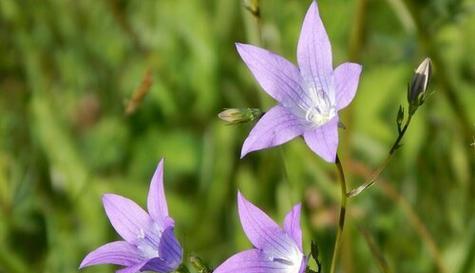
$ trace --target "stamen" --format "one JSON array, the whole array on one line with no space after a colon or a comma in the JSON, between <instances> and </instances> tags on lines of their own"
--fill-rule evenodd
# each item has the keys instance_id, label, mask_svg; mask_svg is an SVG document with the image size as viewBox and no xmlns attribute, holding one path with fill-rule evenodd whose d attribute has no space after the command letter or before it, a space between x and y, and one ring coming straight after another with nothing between
<instances>
[{"instance_id":1,"label":"stamen","mask_svg":"<svg viewBox=\"0 0 475 273\"><path fill-rule=\"evenodd\" d=\"M295 265L294 264L294 263L288 260L281 258L273 258L272 261L280 263L291 266Z\"/></svg>"}]
</instances>

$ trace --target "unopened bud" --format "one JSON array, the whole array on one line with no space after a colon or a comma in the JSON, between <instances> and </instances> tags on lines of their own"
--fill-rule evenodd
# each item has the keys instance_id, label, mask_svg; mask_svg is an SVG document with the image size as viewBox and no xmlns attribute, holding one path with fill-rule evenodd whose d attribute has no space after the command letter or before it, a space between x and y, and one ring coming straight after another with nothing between
<instances>
[{"instance_id":1,"label":"unopened bud","mask_svg":"<svg viewBox=\"0 0 475 273\"><path fill-rule=\"evenodd\" d=\"M218 117L222 120L226 122L231 125L249 122L254 120L260 118L263 113L260 109L256 108L231 108L223 111L218 114Z\"/></svg>"},{"instance_id":2,"label":"unopened bud","mask_svg":"<svg viewBox=\"0 0 475 273\"><path fill-rule=\"evenodd\" d=\"M420 105L422 105L426 97L426 92L430 78L431 78L432 68L431 59L427 57L423 62L419 65L414 74L408 90L407 97L409 105L409 111L412 115Z\"/></svg>"}]
</instances>

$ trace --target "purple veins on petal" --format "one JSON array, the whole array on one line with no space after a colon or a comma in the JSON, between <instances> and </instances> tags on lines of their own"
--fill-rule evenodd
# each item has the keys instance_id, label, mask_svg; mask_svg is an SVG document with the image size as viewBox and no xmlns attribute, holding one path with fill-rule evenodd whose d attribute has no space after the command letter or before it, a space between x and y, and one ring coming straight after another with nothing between
<instances>
[{"instance_id":1,"label":"purple veins on petal","mask_svg":"<svg viewBox=\"0 0 475 273\"><path fill-rule=\"evenodd\" d=\"M130 266L138 263L142 260L139 259L140 253L136 247L124 241L114 241L116 242L111 242L104 245L91 252L85 257L81 263L80 268L100 264L113 264L125 266Z\"/></svg>"},{"instance_id":2,"label":"purple veins on petal","mask_svg":"<svg viewBox=\"0 0 475 273\"><path fill-rule=\"evenodd\" d=\"M168 208L165 195L163 183L163 158L159 163L153 176L150 186L147 201L147 208L150 215L154 220L154 221L158 222L161 227L165 229L167 225L171 224L168 218Z\"/></svg>"},{"instance_id":3,"label":"purple veins on petal","mask_svg":"<svg viewBox=\"0 0 475 273\"><path fill-rule=\"evenodd\" d=\"M162 234L159 246L159 256L164 259L167 260L169 265L176 268L180 263L182 259L183 254L183 250L180 244L176 238L172 227L168 227Z\"/></svg>"},{"instance_id":4,"label":"purple veins on petal","mask_svg":"<svg viewBox=\"0 0 475 273\"><path fill-rule=\"evenodd\" d=\"M107 215L112 225L119 235L127 241L132 242L136 240L139 236L145 232L144 227L149 226L150 222L149 216L143 209L130 199L114 194L105 194L103 197L103 204Z\"/></svg>"},{"instance_id":5,"label":"purple veins on petal","mask_svg":"<svg viewBox=\"0 0 475 273\"><path fill-rule=\"evenodd\" d=\"M334 72L336 95L336 102L338 110L345 108L353 99L356 93L359 82L360 75L362 70L362 66L358 64L354 63L343 63L336 68Z\"/></svg>"},{"instance_id":6,"label":"purple veins on petal","mask_svg":"<svg viewBox=\"0 0 475 273\"><path fill-rule=\"evenodd\" d=\"M148 261L143 261L139 263L131 266L126 267L122 269L116 271L116 273L135 273L141 271L147 262Z\"/></svg>"},{"instance_id":7,"label":"purple veins on petal","mask_svg":"<svg viewBox=\"0 0 475 273\"><path fill-rule=\"evenodd\" d=\"M236 254L231 257L222 264L217 268L215 269L214 273L239 273L243 272L250 273L276 273L285 272L288 266L284 263L275 262L266 255L262 250L258 249L250 249Z\"/></svg>"},{"instance_id":8,"label":"purple veins on petal","mask_svg":"<svg viewBox=\"0 0 475 273\"><path fill-rule=\"evenodd\" d=\"M300 250L302 251L302 232L300 224L300 222L301 204L296 204L292 209L286 216L284 220L284 228L285 232L289 234L297 244Z\"/></svg>"},{"instance_id":9,"label":"purple veins on petal","mask_svg":"<svg viewBox=\"0 0 475 273\"><path fill-rule=\"evenodd\" d=\"M236 43L236 47L239 54L263 89L272 97L277 101L283 105L296 106L302 103L309 103L310 99L306 93L302 90L302 79L298 68L293 64L284 58L274 53L252 45Z\"/></svg>"},{"instance_id":10,"label":"purple veins on petal","mask_svg":"<svg viewBox=\"0 0 475 273\"><path fill-rule=\"evenodd\" d=\"M310 131L305 132L304 137L305 141L310 148L317 154L321 157L328 162L335 162L338 144L338 117L334 117L332 120L322 126Z\"/></svg>"},{"instance_id":11,"label":"purple veins on petal","mask_svg":"<svg viewBox=\"0 0 475 273\"><path fill-rule=\"evenodd\" d=\"M245 141L241 153L241 158L250 152L270 147L273 147L289 141L294 138L300 135L304 132L304 128L300 119L289 111L288 109L280 105L276 105L267 112L256 124Z\"/></svg>"},{"instance_id":12,"label":"purple veins on petal","mask_svg":"<svg viewBox=\"0 0 475 273\"><path fill-rule=\"evenodd\" d=\"M297 59L302 76L305 82L312 87L318 89L322 89L328 92L332 92L331 85L331 75L333 71L332 60L332 53L330 41L320 17L318 7L316 1L313 1L305 16L298 43L297 54Z\"/></svg>"}]
</instances>

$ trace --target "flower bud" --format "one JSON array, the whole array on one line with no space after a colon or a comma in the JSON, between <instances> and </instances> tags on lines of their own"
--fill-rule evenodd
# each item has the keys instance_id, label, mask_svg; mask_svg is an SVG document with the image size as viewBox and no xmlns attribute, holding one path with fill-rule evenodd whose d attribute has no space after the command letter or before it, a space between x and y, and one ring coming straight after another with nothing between
<instances>
[{"instance_id":1,"label":"flower bud","mask_svg":"<svg viewBox=\"0 0 475 273\"><path fill-rule=\"evenodd\" d=\"M230 109L226 109L218 114L218 117L222 120L226 122L230 125L238 124L243 123L249 122L254 120L260 118L263 113L260 109L254 108L228 108Z\"/></svg>"},{"instance_id":2,"label":"flower bud","mask_svg":"<svg viewBox=\"0 0 475 273\"><path fill-rule=\"evenodd\" d=\"M419 65L414 74L408 90L407 97L409 105L409 111L412 115L420 105L422 105L426 97L426 92L431 75L432 69L431 59L427 57L423 62Z\"/></svg>"}]
</instances>

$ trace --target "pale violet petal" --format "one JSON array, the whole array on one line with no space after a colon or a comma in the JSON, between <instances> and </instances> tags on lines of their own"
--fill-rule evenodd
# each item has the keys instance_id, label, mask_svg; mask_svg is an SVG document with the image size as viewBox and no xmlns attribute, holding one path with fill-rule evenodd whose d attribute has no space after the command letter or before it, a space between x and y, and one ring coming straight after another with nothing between
<instances>
[{"instance_id":1,"label":"pale violet petal","mask_svg":"<svg viewBox=\"0 0 475 273\"><path fill-rule=\"evenodd\" d=\"M304 256L302 260L301 265L299 271L299 273L303 273L307 270L306 269L308 262L308 257Z\"/></svg>"},{"instance_id":2,"label":"pale violet petal","mask_svg":"<svg viewBox=\"0 0 475 273\"><path fill-rule=\"evenodd\" d=\"M299 273L297 272L289 272L290 266L284 263L274 261L265 254L265 253L258 249L250 249L236 254L232 256L215 269L213 273L287 273L285 272L294 273Z\"/></svg>"},{"instance_id":3,"label":"pale violet petal","mask_svg":"<svg viewBox=\"0 0 475 273\"><path fill-rule=\"evenodd\" d=\"M267 112L257 123L251 131L249 135L244 142L241 153L241 159L250 152L276 146L285 143L302 134L303 132L302 119L293 114L286 108L280 105L276 105Z\"/></svg>"},{"instance_id":4,"label":"pale violet petal","mask_svg":"<svg viewBox=\"0 0 475 273\"><path fill-rule=\"evenodd\" d=\"M239 54L263 89L277 101L284 105L294 107L300 105L305 105L309 103L309 98L303 90L301 86L302 82L300 72L296 66L282 57L274 53L252 45L236 43L236 46Z\"/></svg>"},{"instance_id":5,"label":"pale violet petal","mask_svg":"<svg viewBox=\"0 0 475 273\"><path fill-rule=\"evenodd\" d=\"M356 93L358 87L360 76L362 70L362 66L358 64L354 63L343 63L336 68L334 72L334 80L336 92L336 105L338 110L346 107L353 99Z\"/></svg>"},{"instance_id":6,"label":"pale violet petal","mask_svg":"<svg viewBox=\"0 0 475 273\"><path fill-rule=\"evenodd\" d=\"M332 85L332 77L331 77L333 70L331 45L328 36L321 19L316 1L313 1L306 14L302 27L298 43L297 54L297 58L300 70L304 81L308 89L322 90L327 93L330 99L334 100L334 91Z\"/></svg>"},{"instance_id":7,"label":"pale violet petal","mask_svg":"<svg viewBox=\"0 0 475 273\"><path fill-rule=\"evenodd\" d=\"M130 266L142 262L141 256L139 252L136 247L124 241L114 241L106 244L89 253L83 260L80 265L80 268L82 268L93 265L102 264L112 264L126 266Z\"/></svg>"},{"instance_id":8,"label":"pale violet petal","mask_svg":"<svg viewBox=\"0 0 475 273\"><path fill-rule=\"evenodd\" d=\"M238 193L238 210L241 223L244 231L251 242L255 247L262 250L271 256L283 258L293 256L298 252L297 246L289 236L284 231L280 226L273 221L270 217L257 207L243 197L239 191Z\"/></svg>"},{"instance_id":9,"label":"pale violet petal","mask_svg":"<svg viewBox=\"0 0 475 273\"><path fill-rule=\"evenodd\" d=\"M169 265L168 261L166 261L161 258L153 258L149 260L148 260L146 264L142 267L141 271L149 271L163 273L171 272L175 270L176 268Z\"/></svg>"},{"instance_id":10,"label":"pale violet petal","mask_svg":"<svg viewBox=\"0 0 475 273\"><path fill-rule=\"evenodd\" d=\"M284 220L284 231L290 235L297 245L302 252L302 231L300 223L301 206L300 202L299 204L295 205L287 214Z\"/></svg>"},{"instance_id":11,"label":"pale violet petal","mask_svg":"<svg viewBox=\"0 0 475 273\"><path fill-rule=\"evenodd\" d=\"M148 211L153 220L160 225L161 228L165 229L170 223L168 215L168 208L165 195L163 181L163 158L159 163L153 176L150 186L147 201L147 205Z\"/></svg>"},{"instance_id":12,"label":"pale violet petal","mask_svg":"<svg viewBox=\"0 0 475 273\"><path fill-rule=\"evenodd\" d=\"M130 266L116 271L116 273L134 273L141 272L143 268L147 262L146 260L144 261L143 261L134 265L132 265Z\"/></svg>"},{"instance_id":13,"label":"pale violet petal","mask_svg":"<svg viewBox=\"0 0 475 273\"><path fill-rule=\"evenodd\" d=\"M336 116L323 125L315 129L312 129L304 133L304 137L305 141L310 148L318 155L328 162L334 163L336 159L337 150L338 146L338 116Z\"/></svg>"},{"instance_id":14,"label":"pale violet petal","mask_svg":"<svg viewBox=\"0 0 475 273\"><path fill-rule=\"evenodd\" d=\"M114 228L122 238L131 243L135 242L137 238L144 237L147 232L151 222L149 215L139 206L131 200L121 196L113 194L105 194L103 197L103 204L107 215L111 223Z\"/></svg>"},{"instance_id":15,"label":"pale violet petal","mask_svg":"<svg viewBox=\"0 0 475 273\"><path fill-rule=\"evenodd\" d=\"M171 268L175 269L181 264L183 255L183 249L178 241L175 236L173 227L167 227L162 234L160 241L159 248L159 257L166 261Z\"/></svg>"}]
</instances>

